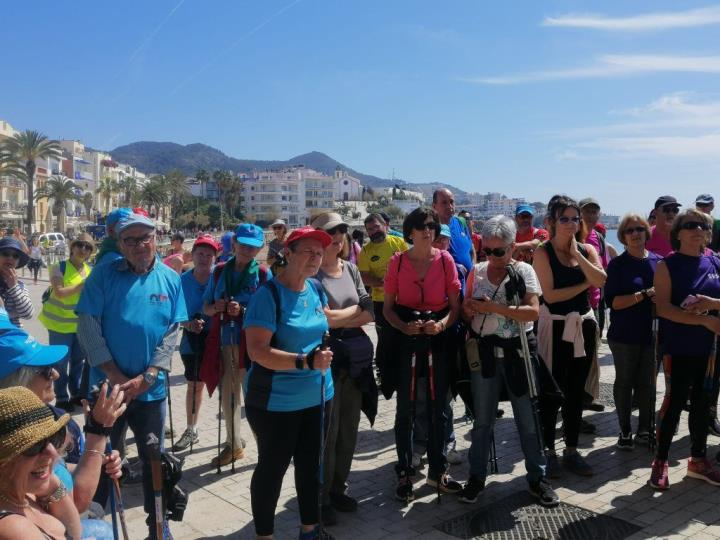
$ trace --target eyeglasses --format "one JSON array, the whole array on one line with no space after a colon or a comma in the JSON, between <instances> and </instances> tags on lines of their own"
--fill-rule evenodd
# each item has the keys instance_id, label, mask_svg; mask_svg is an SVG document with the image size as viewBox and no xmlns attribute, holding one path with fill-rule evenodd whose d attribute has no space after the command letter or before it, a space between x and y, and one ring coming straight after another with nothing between
<instances>
[{"instance_id":1,"label":"eyeglasses","mask_svg":"<svg viewBox=\"0 0 720 540\"><path fill-rule=\"evenodd\" d=\"M141 244L143 245L147 245L152 242L155 238L155 234L151 234L140 237L126 237L122 239L123 244L128 247L136 247Z\"/></svg>"},{"instance_id":2,"label":"eyeglasses","mask_svg":"<svg viewBox=\"0 0 720 540\"><path fill-rule=\"evenodd\" d=\"M77 247L83 250L90 251L94 248L93 247L90 243L86 242L76 242L74 247Z\"/></svg>"},{"instance_id":3,"label":"eyeglasses","mask_svg":"<svg viewBox=\"0 0 720 540\"><path fill-rule=\"evenodd\" d=\"M332 235L330 236L334 235L339 232L342 234L346 234L348 231L348 225L346 224L340 224L330 229L326 230L327 234Z\"/></svg>"},{"instance_id":4,"label":"eyeglasses","mask_svg":"<svg viewBox=\"0 0 720 540\"><path fill-rule=\"evenodd\" d=\"M20 259L20 253L15 250L4 250L0 251L0 256L11 258L18 260Z\"/></svg>"},{"instance_id":5,"label":"eyeglasses","mask_svg":"<svg viewBox=\"0 0 720 540\"><path fill-rule=\"evenodd\" d=\"M413 229L417 231L421 231L428 230L434 231L438 228L437 224L433 221L434 222L428 222L421 224L417 224L413 226Z\"/></svg>"},{"instance_id":6,"label":"eyeglasses","mask_svg":"<svg viewBox=\"0 0 720 540\"><path fill-rule=\"evenodd\" d=\"M507 248L483 248L482 250L485 254L487 256L504 257L506 254L508 250Z\"/></svg>"},{"instance_id":7,"label":"eyeglasses","mask_svg":"<svg viewBox=\"0 0 720 540\"><path fill-rule=\"evenodd\" d=\"M679 207L673 206L672 206L661 207L661 211L666 214L678 214L679 212Z\"/></svg>"},{"instance_id":8,"label":"eyeglasses","mask_svg":"<svg viewBox=\"0 0 720 540\"><path fill-rule=\"evenodd\" d=\"M624 230L624 234L643 233L647 232L647 228L640 226L636 226L638 227L629 227Z\"/></svg>"},{"instance_id":9,"label":"eyeglasses","mask_svg":"<svg viewBox=\"0 0 720 540\"><path fill-rule=\"evenodd\" d=\"M67 429L64 425L59 431L47 438L35 444L23 452L24 457L34 457L38 455L47 448L48 444L52 444L56 449L61 448L65 441Z\"/></svg>"},{"instance_id":10,"label":"eyeglasses","mask_svg":"<svg viewBox=\"0 0 720 540\"><path fill-rule=\"evenodd\" d=\"M39 368L34 370L35 374L43 376L45 379L49 380L53 380L54 376L54 368L51 366L44 366L46 367Z\"/></svg>"},{"instance_id":11,"label":"eyeglasses","mask_svg":"<svg viewBox=\"0 0 720 540\"><path fill-rule=\"evenodd\" d=\"M687 230L694 230L699 228L704 231L710 231L710 225L704 222L696 221L688 221L684 222L680 225L680 229Z\"/></svg>"},{"instance_id":12,"label":"eyeglasses","mask_svg":"<svg viewBox=\"0 0 720 540\"><path fill-rule=\"evenodd\" d=\"M562 224L567 224L571 222L574 224L578 224L581 220L581 218L577 216L571 217L563 216L558 217L558 222Z\"/></svg>"}]
</instances>

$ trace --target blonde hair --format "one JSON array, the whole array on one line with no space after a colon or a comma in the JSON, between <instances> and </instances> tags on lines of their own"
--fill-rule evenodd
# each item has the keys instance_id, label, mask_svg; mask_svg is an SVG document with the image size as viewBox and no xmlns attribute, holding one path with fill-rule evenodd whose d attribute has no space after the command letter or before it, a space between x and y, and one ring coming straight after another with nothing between
<instances>
[{"instance_id":1,"label":"blonde hair","mask_svg":"<svg viewBox=\"0 0 720 540\"><path fill-rule=\"evenodd\" d=\"M639 222L645 229L645 241L649 240L650 226L646 218L641 215L637 213L632 212L624 215L621 220L618 226L617 233L618 240L624 245L628 245L627 244L624 239L625 235L625 231L627 224L631 221Z\"/></svg>"}]
</instances>

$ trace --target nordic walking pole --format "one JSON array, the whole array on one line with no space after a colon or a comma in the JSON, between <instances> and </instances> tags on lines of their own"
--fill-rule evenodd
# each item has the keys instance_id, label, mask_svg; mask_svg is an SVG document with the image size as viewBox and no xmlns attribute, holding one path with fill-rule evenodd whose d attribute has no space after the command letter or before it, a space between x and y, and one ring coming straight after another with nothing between
<instances>
[{"instance_id":1,"label":"nordic walking pole","mask_svg":"<svg viewBox=\"0 0 720 540\"><path fill-rule=\"evenodd\" d=\"M229 324L230 326L230 345L231 363L230 367L231 371L230 404L231 439L231 473L235 474L235 412L236 402L234 378L235 374L235 320L231 319Z\"/></svg>"},{"instance_id":2,"label":"nordic walking pole","mask_svg":"<svg viewBox=\"0 0 720 540\"><path fill-rule=\"evenodd\" d=\"M222 409L222 384L224 360L222 352L223 343L224 321L224 311L219 313L220 321L220 348L219 352L220 356L219 360L220 370L220 374L218 384L218 396L219 400L218 411L218 425L217 448L217 468L216 473L221 475L221 467L220 463L221 453L221 431Z\"/></svg>"},{"instance_id":3,"label":"nordic walking pole","mask_svg":"<svg viewBox=\"0 0 720 540\"><path fill-rule=\"evenodd\" d=\"M163 501L163 494L162 469L159 440L155 434L149 432L146 444L150 452L151 468L155 515L155 527L157 539L164 540L163 521L164 516Z\"/></svg>"},{"instance_id":4,"label":"nordic walking pole","mask_svg":"<svg viewBox=\"0 0 720 540\"><path fill-rule=\"evenodd\" d=\"M410 409L408 435L408 455L407 457L408 463L412 468L413 448L413 432L416 413L417 371L416 372L417 356L417 338L412 338L412 346L411 363L410 382L409 401ZM413 315L418 321L420 317L420 312L414 310Z\"/></svg>"},{"instance_id":5,"label":"nordic walking pole","mask_svg":"<svg viewBox=\"0 0 720 540\"><path fill-rule=\"evenodd\" d=\"M429 428L431 424L434 432L435 443L439 450L444 444L444 435L438 431L440 426L436 419L435 410L436 406L435 375L432 351L432 344L430 336L426 336L424 340L427 350L428 376L428 384L430 401L429 414L428 416L430 420ZM440 485L442 481L442 473L437 482L437 503L441 504L441 492ZM421 315L421 319L424 323L432 319L432 311L426 311Z\"/></svg>"},{"instance_id":6,"label":"nordic walking pole","mask_svg":"<svg viewBox=\"0 0 720 540\"><path fill-rule=\"evenodd\" d=\"M196 416L196 397L197 381L199 377L199 370L201 359L199 352L198 336L195 340L195 347L193 347L194 357L195 355L194 376L192 394L191 417L193 423L193 427L195 427L197 421ZM194 436L192 436L190 444L190 454L193 454ZM204 320L197 314L193 317L197 320Z\"/></svg>"},{"instance_id":7,"label":"nordic walking pole","mask_svg":"<svg viewBox=\"0 0 720 540\"><path fill-rule=\"evenodd\" d=\"M659 331L659 319L658 319L655 305L653 304L651 308L652 312L652 328L653 350L653 372L652 397L651 420L648 433L648 448L651 453L655 452L657 440L656 415L656 390L658 363Z\"/></svg>"},{"instance_id":8,"label":"nordic walking pole","mask_svg":"<svg viewBox=\"0 0 720 540\"><path fill-rule=\"evenodd\" d=\"M112 481L115 493L118 512L119 518L124 540L129 540L129 536L127 528L124 505L122 499L121 489L118 479L112 479Z\"/></svg>"},{"instance_id":9,"label":"nordic walking pole","mask_svg":"<svg viewBox=\"0 0 720 540\"><path fill-rule=\"evenodd\" d=\"M324 462L325 440L325 401L326 379L326 370L322 368L321 373L320 398L320 443L318 465L318 538L322 537L323 526L322 511L322 502L324 482ZM327 330L323 335L321 346L323 350L328 350L330 335Z\"/></svg>"},{"instance_id":10,"label":"nordic walking pole","mask_svg":"<svg viewBox=\"0 0 720 540\"><path fill-rule=\"evenodd\" d=\"M168 408L169 421L170 427L171 449L175 445L174 440L174 434L173 421L171 400L170 379L170 373L166 371L165 376L166 390L167 394Z\"/></svg>"}]
</instances>

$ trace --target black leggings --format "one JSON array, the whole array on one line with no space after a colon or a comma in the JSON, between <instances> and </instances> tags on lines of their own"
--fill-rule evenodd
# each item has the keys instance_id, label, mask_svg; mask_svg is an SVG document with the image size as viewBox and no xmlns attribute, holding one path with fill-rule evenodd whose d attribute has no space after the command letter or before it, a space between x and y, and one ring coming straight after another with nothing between
<instances>
[{"instance_id":1,"label":"black leggings","mask_svg":"<svg viewBox=\"0 0 720 540\"><path fill-rule=\"evenodd\" d=\"M658 438L657 459L667 460L675 428L679 422L680 416L689 396L690 400L689 426L691 443L691 456L699 458L705 457L708 431L709 409L712 390L712 382L705 380L709 361L713 362L715 358L672 355L666 355L662 358L666 384L666 392L660 412L660 422L658 430Z\"/></svg>"},{"instance_id":2,"label":"black leggings","mask_svg":"<svg viewBox=\"0 0 720 540\"><path fill-rule=\"evenodd\" d=\"M318 510L318 493L319 488L318 473L320 442L320 406L289 412L273 412L251 407L246 408L247 419L257 439L258 451L258 461L251 480L251 506L257 536L268 536L273 534L274 526L274 516L285 473L292 459L294 463L295 482L301 521L302 525L313 525L319 521ZM326 402L325 422L327 427L332 400Z\"/></svg>"},{"instance_id":3,"label":"black leggings","mask_svg":"<svg viewBox=\"0 0 720 540\"><path fill-rule=\"evenodd\" d=\"M597 331L597 323L591 319L587 319L582 322L585 356L575 359L573 343L561 340L565 322L560 320L553 321L553 329L552 374L564 396L562 407L562 414L565 445L572 448L577 447L583 407L584 389L590 367L591 361L595 354ZM557 415L559 407L559 403L548 400L540 399L540 414L544 437L545 446L550 450L554 450Z\"/></svg>"}]
</instances>

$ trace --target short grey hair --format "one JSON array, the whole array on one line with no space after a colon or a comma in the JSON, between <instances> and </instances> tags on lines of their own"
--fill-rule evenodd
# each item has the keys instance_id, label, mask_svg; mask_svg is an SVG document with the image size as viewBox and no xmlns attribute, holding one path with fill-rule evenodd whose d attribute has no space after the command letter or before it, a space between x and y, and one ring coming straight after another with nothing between
<instances>
[{"instance_id":1,"label":"short grey hair","mask_svg":"<svg viewBox=\"0 0 720 540\"><path fill-rule=\"evenodd\" d=\"M491 218L484 223L481 233L484 241L491 238L498 238L502 240L505 245L510 245L515 241L517 228L514 220L504 215L498 215Z\"/></svg>"},{"instance_id":2,"label":"short grey hair","mask_svg":"<svg viewBox=\"0 0 720 540\"><path fill-rule=\"evenodd\" d=\"M0 389L10 388L16 386L28 387L28 386L37 374L35 368L23 366L0 380Z\"/></svg>"}]
</instances>

